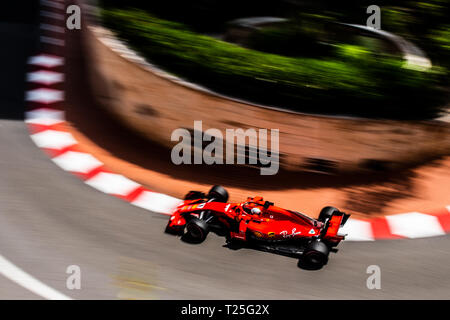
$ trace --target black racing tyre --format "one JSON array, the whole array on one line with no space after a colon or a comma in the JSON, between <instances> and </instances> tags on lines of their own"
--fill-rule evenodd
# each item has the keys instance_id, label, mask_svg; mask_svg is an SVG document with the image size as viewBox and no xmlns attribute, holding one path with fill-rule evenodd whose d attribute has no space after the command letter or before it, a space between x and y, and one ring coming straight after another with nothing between
<instances>
[{"instance_id":1,"label":"black racing tyre","mask_svg":"<svg viewBox=\"0 0 450 320\"><path fill-rule=\"evenodd\" d=\"M213 199L218 202L227 202L229 197L227 190L223 187L218 185L214 185L210 190L208 194L208 199Z\"/></svg>"},{"instance_id":2,"label":"black racing tyre","mask_svg":"<svg viewBox=\"0 0 450 320\"><path fill-rule=\"evenodd\" d=\"M340 211L336 208L331 206L327 206L322 209L319 215L318 221L325 222L326 219L331 219L332 215L336 212L338 212Z\"/></svg>"},{"instance_id":3,"label":"black racing tyre","mask_svg":"<svg viewBox=\"0 0 450 320\"><path fill-rule=\"evenodd\" d=\"M306 247L302 258L305 263L313 267L319 268L326 264L328 261L329 250L328 246L324 243L318 240L313 240Z\"/></svg>"},{"instance_id":4,"label":"black racing tyre","mask_svg":"<svg viewBox=\"0 0 450 320\"><path fill-rule=\"evenodd\" d=\"M192 218L186 225L181 239L186 242L190 243L194 243L198 244L203 242L206 238L209 232L209 230L208 226L206 222L197 218Z\"/></svg>"}]
</instances>

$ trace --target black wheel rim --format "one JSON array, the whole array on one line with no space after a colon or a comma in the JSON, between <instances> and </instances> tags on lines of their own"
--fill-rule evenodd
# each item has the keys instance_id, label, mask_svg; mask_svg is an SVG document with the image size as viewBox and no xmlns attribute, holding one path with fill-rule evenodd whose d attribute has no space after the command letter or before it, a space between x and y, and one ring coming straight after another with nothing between
<instances>
[{"instance_id":1,"label":"black wheel rim","mask_svg":"<svg viewBox=\"0 0 450 320\"><path fill-rule=\"evenodd\" d=\"M324 256L321 253L317 252L310 252L306 255L308 262L310 262L311 264L318 265L323 264L324 260Z\"/></svg>"},{"instance_id":2,"label":"black wheel rim","mask_svg":"<svg viewBox=\"0 0 450 320\"><path fill-rule=\"evenodd\" d=\"M198 226L194 225L189 225L188 228L189 233L192 238L197 239L201 239L203 236L203 231Z\"/></svg>"}]
</instances>

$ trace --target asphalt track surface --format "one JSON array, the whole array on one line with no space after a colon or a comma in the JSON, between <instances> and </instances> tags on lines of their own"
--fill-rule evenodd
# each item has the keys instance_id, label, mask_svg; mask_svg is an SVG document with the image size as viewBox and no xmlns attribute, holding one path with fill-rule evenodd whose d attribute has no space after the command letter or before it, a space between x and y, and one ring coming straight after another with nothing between
<instances>
[{"instance_id":1,"label":"asphalt track surface","mask_svg":"<svg viewBox=\"0 0 450 320\"><path fill-rule=\"evenodd\" d=\"M449 256L450 236L445 236L425 239L342 243L339 252L331 255L328 265L321 270L312 271L299 268L295 259L247 249L233 250L224 247L224 239L211 234L205 243L196 246L183 243L177 238L163 233L167 217L140 209L91 188L78 179L59 169L31 140L23 119L24 108L23 95L26 58L33 52L37 33L35 24L14 21L0 24L1 59L0 132L0 255L35 278L63 294L76 299L113 299L117 298L170 299L417 299L448 299L450 295ZM38 299L43 298L0 275L0 299ZM81 290L66 289L66 268L72 264L81 267ZM378 265L381 269L381 290L369 290L366 285L367 276L366 270L369 265ZM83 70L83 61L76 49L67 56L68 69ZM67 73L68 81L84 82L81 71L76 74ZM78 92L82 100L85 92ZM69 41L80 41L75 37Z\"/></svg>"}]
</instances>

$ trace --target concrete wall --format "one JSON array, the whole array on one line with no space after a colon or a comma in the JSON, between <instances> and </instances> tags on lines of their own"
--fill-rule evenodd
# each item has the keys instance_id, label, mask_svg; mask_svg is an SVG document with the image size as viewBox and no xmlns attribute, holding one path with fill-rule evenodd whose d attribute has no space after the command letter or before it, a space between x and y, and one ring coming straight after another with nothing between
<instances>
[{"instance_id":1,"label":"concrete wall","mask_svg":"<svg viewBox=\"0 0 450 320\"><path fill-rule=\"evenodd\" d=\"M90 63L90 82L95 95L106 111L113 113L124 123L144 136L170 148L176 144L170 140L172 131L178 128L192 129L195 120L203 120L203 129L216 128L224 131L228 128L264 128L280 130L280 141L281 167L291 170L335 171L392 169L424 161L429 158L450 153L450 129L447 123L435 121L422 121L418 122L373 120L350 118L340 118L300 114L268 108L221 96L181 81L146 63L115 42L103 29L96 27L84 28L84 49Z\"/></svg>"}]
</instances>

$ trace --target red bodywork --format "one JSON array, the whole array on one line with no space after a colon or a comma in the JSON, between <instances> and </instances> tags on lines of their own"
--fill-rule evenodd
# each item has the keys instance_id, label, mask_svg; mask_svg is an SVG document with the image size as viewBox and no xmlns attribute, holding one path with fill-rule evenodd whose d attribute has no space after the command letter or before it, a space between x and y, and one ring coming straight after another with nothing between
<instances>
[{"instance_id":1,"label":"red bodywork","mask_svg":"<svg viewBox=\"0 0 450 320\"><path fill-rule=\"evenodd\" d=\"M206 199L186 200L178 206L171 216L167 228L173 231L181 232L190 216L198 217L203 211L210 211L216 218L229 232L229 237L246 241L248 236L251 235L253 239L268 240L290 240L319 237L333 246L337 245L340 241L344 239L344 235L338 235L338 231L344 218L344 214L338 215L333 215L327 223L324 223L300 213L275 206L271 203L264 202L262 197L248 198L246 202L236 203L210 202ZM253 215L244 210L244 208L250 208L257 207L261 210L261 214L257 215Z\"/></svg>"}]
</instances>

